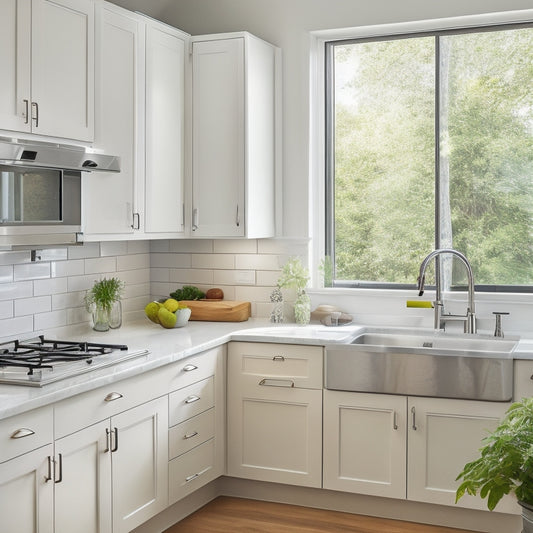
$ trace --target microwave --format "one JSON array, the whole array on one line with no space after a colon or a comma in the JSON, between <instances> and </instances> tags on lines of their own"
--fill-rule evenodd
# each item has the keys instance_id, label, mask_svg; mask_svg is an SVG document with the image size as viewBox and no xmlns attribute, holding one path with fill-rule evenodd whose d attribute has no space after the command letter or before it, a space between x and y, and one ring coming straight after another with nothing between
<instances>
[{"instance_id":1,"label":"microwave","mask_svg":"<svg viewBox=\"0 0 533 533\"><path fill-rule=\"evenodd\" d=\"M0 249L36 247L47 247L59 245L72 245L81 243L81 179L88 172L101 171L116 172L120 170L118 157L96 154L88 154L84 148L55 145L4 142L0 140Z\"/></svg>"}]
</instances>

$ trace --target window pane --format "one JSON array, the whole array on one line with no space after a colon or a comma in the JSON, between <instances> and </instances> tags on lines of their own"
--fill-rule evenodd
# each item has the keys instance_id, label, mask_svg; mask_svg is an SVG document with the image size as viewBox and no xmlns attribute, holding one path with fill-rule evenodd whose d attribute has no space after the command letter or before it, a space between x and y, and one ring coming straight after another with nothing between
<instances>
[{"instance_id":1,"label":"window pane","mask_svg":"<svg viewBox=\"0 0 533 533\"><path fill-rule=\"evenodd\" d=\"M442 37L440 43L441 90L440 151L441 244L456 248L465 254L471 262L477 284L519 285L533 283L532 215L533 207L533 66L533 30L529 28L511 30L457 35ZM458 268L456 273L462 276L464 269ZM463 282L459 277L454 282Z\"/></svg>"},{"instance_id":2,"label":"window pane","mask_svg":"<svg viewBox=\"0 0 533 533\"><path fill-rule=\"evenodd\" d=\"M353 43L334 46L334 125L334 239L335 279L398 283L414 283L421 260L434 246L434 183L435 167L434 96L435 92L434 37L420 37L379 42Z\"/></svg>"}]
</instances>

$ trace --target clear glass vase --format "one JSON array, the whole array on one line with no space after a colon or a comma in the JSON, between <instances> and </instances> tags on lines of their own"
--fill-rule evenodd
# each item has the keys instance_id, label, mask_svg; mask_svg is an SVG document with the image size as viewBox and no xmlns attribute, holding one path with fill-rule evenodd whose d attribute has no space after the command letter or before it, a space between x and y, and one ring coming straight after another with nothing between
<instances>
[{"instance_id":1,"label":"clear glass vase","mask_svg":"<svg viewBox=\"0 0 533 533\"><path fill-rule=\"evenodd\" d=\"M121 327L122 323L122 306L120 300L113 301L109 315L109 327L113 329L117 329Z\"/></svg>"},{"instance_id":2,"label":"clear glass vase","mask_svg":"<svg viewBox=\"0 0 533 533\"><path fill-rule=\"evenodd\" d=\"M110 310L104 306L94 303L91 310L92 314L92 326L95 331L102 331L100 332L108 331L110 327Z\"/></svg>"},{"instance_id":3,"label":"clear glass vase","mask_svg":"<svg viewBox=\"0 0 533 533\"><path fill-rule=\"evenodd\" d=\"M298 291L298 294L294 304L295 323L303 325L310 323L310 316L311 312L310 308L311 304L310 302L310 298L303 289Z\"/></svg>"}]
</instances>

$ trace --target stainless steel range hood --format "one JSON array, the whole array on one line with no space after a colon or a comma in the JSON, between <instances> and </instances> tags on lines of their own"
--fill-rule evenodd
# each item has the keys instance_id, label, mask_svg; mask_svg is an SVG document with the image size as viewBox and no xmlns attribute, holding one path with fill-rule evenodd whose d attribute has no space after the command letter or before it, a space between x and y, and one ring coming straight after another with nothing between
<instances>
[{"instance_id":1,"label":"stainless steel range hood","mask_svg":"<svg viewBox=\"0 0 533 533\"><path fill-rule=\"evenodd\" d=\"M0 164L14 166L21 166L33 168L45 168L67 170L95 172L95 171L120 172L120 157L90 152L82 147L24 141L12 141L0 137Z\"/></svg>"}]
</instances>

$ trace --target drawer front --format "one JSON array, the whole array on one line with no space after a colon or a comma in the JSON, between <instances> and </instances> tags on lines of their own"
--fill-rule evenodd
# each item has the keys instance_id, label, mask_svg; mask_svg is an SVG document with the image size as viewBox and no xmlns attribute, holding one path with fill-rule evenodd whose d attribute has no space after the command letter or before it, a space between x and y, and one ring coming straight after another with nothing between
<instances>
[{"instance_id":1,"label":"drawer front","mask_svg":"<svg viewBox=\"0 0 533 533\"><path fill-rule=\"evenodd\" d=\"M257 386L265 379L269 385L316 389L322 389L323 348L318 346L308 346L281 344L233 342L229 344L228 372L229 376L240 376L241 383L246 386Z\"/></svg>"},{"instance_id":2,"label":"drawer front","mask_svg":"<svg viewBox=\"0 0 533 533\"><path fill-rule=\"evenodd\" d=\"M124 380L69 398L57 403L54 408L55 422L55 438L60 438L85 427L115 415L119 413L168 393L165 388L163 368L156 370Z\"/></svg>"},{"instance_id":3,"label":"drawer front","mask_svg":"<svg viewBox=\"0 0 533 533\"><path fill-rule=\"evenodd\" d=\"M518 401L526 397L533 397L533 361L527 360L514 360L514 393L513 397L514 401Z\"/></svg>"},{"instance_id":4,"label":"drawer front","mask_svg":"<svg viewBox=\"0 0 533 533\"><path fill-rule=\"evenodd\" d=\"M214 406L214 378L212 377L184 388L169 395L169 426L173 426L182 422Z\"/></svg>"},{"instance_id":5,"label":"drawer front","mask_svg":"<svg viewBox=\"0 0 533 533\"><path fill-rule=\"evenodd\" d=\"M0 421L0 462L3 462L32 450L53 442L53 409L51 405L14 416Z\"/></svg>"},{"instance_id":6,"label":"drawer front","mask_svg":"<svg viewBox=\"0 0 533 533\"><path fill-rule=\"evenodd\" d=\"M168 381L168 390L171 392L182 388L193 383L203 380L215 374L217 363L217 357L224 355L225 346L221 346L197 355L186 358L170 365L167 370L165 377Z\"/></svg>"},{"instance_id":7,"label":"drawer front","mask_svg":"<svg viewBox=\"0 0 533 533\"><path fill-rule=\"evenodd\" d=\"M169 505L171 505L190 493L196 490L210 481L217 477L215 465L215 443L213 438L207 442L197 447L175 459L169 462Z\"/></svg>"},{"instance_id":8,"label":"drawer front","mask_svg":"<svg viewBox=\"0 0 533 533\"><path fill-rule=\"evenodd\" d=\"M170 428L169 433L169 458L173 459L183 454L214 437L215 433L215 408L212 408L188 420Z\"/></svg>"}]
</instances>

